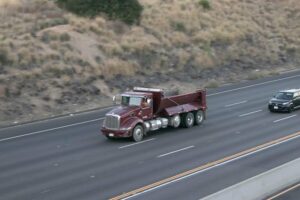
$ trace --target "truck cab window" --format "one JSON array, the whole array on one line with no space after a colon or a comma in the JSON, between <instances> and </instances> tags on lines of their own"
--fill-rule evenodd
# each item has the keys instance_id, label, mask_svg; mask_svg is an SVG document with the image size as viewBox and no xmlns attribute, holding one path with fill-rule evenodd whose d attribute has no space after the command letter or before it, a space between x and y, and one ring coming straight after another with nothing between
<instances>
[{"instance_id":1,"label":"truck cab window","mask_svg":"<svg viewBox=\"0 0 300 200\"><path fill-rule=\"evenodd\" d=\"M127 106L140 106L141 104L142 97L141 99L141 97L127 96L122 96L122 105Z\"/></svg>"}]
</instances>

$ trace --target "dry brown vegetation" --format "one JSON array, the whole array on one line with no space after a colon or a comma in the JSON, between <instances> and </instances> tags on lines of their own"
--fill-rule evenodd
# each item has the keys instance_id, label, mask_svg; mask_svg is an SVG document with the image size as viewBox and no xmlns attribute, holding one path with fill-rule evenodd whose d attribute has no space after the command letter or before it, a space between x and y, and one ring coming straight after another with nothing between
<instances>
[{"instance_id":1,"label":"dry brown vegetation","mask_svg":"<svg viewBox=\"0 0 300 200\"><path fill-rule=\"evenodd\" d=\"M0 120L3 124L21 120L30 120L47 116L108 105L112 94L135 85L170 87L186 87L193 89L193 85L200 87L216 87L222 83L236 81L243 79L254 79L275 74L279 69L294 68L300 65L300 2L296 0L264 0L260 1L248 0L227 0L209 1L211 9L206 9L196 0L139 0L144 7L142 19L140 25L128 26L121 22L107 20L105 16L92 19L81 18L61 10L51 0L0 0Z\"/></svg>"}]
</instances>

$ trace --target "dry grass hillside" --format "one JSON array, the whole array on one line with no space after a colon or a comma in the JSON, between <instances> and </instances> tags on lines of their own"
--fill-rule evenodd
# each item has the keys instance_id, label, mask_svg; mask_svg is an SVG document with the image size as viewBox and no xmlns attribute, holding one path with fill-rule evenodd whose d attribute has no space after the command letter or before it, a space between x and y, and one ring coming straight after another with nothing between
<instances>
[{"instance_id":1,"label":"dry grass hillside","mask_svg":"<svg viewBox=\"0 0 300 200\"><path fill-rule=\"evenodd\" d=\"M238 81L242 79L253 79L274 74L283 69L300 68L300 0L226 0L210 1L210 8L204 8L200 0L139 0L144 7L140 25L128 26L120 21L110 21L104 16L93 19L81 18L60 9L50 0L0 0L0 125L41 118L54 115L109 105L111 96L117 92L136 85L168 88L173 87L182 90L191 90L197 87L216 87L222 83Z\"/></svg>"}]
</instances>

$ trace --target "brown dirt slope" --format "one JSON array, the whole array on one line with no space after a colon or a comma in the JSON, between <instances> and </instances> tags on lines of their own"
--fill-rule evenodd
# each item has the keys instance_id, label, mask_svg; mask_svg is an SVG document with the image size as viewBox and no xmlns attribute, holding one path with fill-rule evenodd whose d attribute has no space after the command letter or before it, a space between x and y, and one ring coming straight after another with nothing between
<instances>
[{"instance_id":1,"label":"brown dirt slope","mask_svg":"<svg viewBox=\"0 0 300 200\"><path fill-rule=\"evenodd\" d=\"M130 27L118 21L109 21L104 16L93 19L80 18L61 10L51 0L0 0L0 125L12 123L16 121L32 120L49 116L103 106L110 104L110 97L119 91L133 86L174 87L193 89L197 87L214 87L226 82L233 82L243 79L252 79L274 74L283 69L296 68L300 66L300 2L296 0L263 0L259 1L251 0L227 0L209 1L212 9L204 9L199 0L139 0L144 7L141 23Z\"/></svg>"}]
</instances>

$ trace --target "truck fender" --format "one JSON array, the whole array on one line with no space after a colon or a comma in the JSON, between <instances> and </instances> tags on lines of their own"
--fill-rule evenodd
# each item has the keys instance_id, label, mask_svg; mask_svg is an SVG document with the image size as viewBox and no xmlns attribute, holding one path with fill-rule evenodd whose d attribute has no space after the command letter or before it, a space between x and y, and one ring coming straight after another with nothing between
<instances>
[{"instance_id":1,"label":"truck fender","mask_svg":"<svg viewBox=\"0 0 300 200\"><path fill-rule=\"evenodd\" d=\"M145 126L144 125L143 120L139 119L141 118L136 117L132 117L130 118L123 123L122 123L121 127L125 129L129 129L130 131L130 135L132 135L132 131L137 124L141 124L143 126L144 130L145 130ZM144 132L145 135L145 131Z\"/></svg>"}]
</instances>

